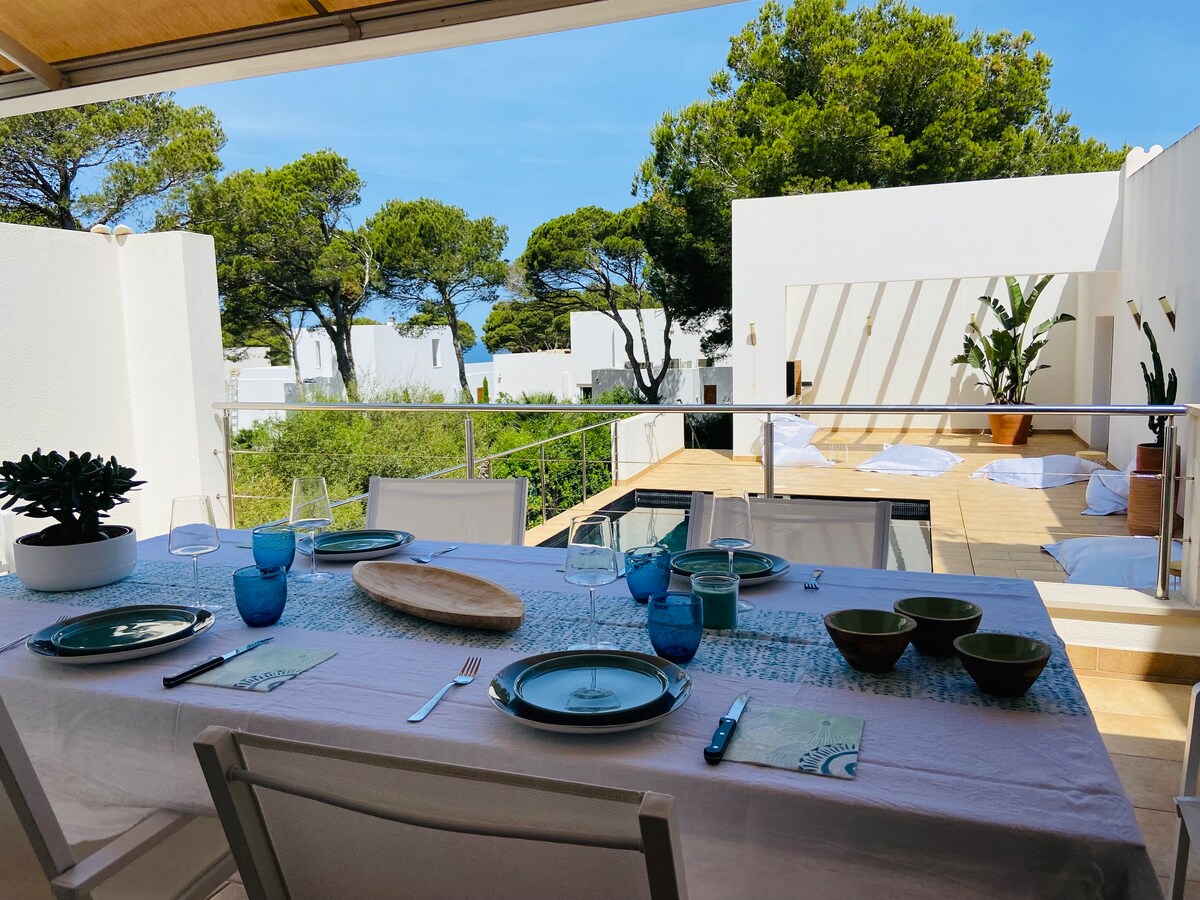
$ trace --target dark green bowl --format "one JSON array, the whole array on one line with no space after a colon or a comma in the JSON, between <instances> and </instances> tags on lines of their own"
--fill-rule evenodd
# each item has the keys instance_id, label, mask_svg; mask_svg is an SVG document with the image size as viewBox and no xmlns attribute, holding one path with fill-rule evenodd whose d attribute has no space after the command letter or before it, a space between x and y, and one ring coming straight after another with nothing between
<instances>
[{"instance_id":1,"label":"dark green bowl","mask_svg":"<svg viewBox=\"0 0 1200 900\"><path fill-rule=\"evenodd\" d=\"M981 632L957 637L953 643L959 657L968 673L983 692L1004 697L1018 697L1024 695L1038 678L1049 660L1051 649L1045 642L1019 635Z\"/></svg>"},{"instance_id":2,"label":"dark green bowl","mask_svg":"<svg viewBox=\"0 0 1200 900\"><path fill-rule=\"evenodd\" d=\"M824 618L825 625L835 645L849 664L857 670L870 673L881 673L889 671L904 652L918 623L906 615L876 609L848 609L829 613Z\"/></svg>"},{"instance_id":3,"label":"dark green bowl","mask_svg":"<svg viewBox=\"0 0 1200 900\"><path fill-rule=\"evenodd\" d=\"M982 616L982 608L970 601L945 597L911 597L894 602L894 610L915 620L918 626L912 637L912 644L922 654L934 656L952 656L955 652L953 641L959 636L972 633L978 629Z\"/></svg>"}]
</instances>

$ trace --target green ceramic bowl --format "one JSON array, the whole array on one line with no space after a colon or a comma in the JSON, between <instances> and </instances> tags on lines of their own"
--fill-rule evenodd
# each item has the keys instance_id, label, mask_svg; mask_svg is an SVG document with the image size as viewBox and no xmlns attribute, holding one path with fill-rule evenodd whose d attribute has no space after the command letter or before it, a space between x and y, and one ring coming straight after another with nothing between
<instances>
[{"instance_id":1,"label":"green ceramic bowl","mask_svg":"<svg viewBox=\"0 0 1200 900\"><path fill-rule=\"evenodd\" d=\"M911 597L894 602L894 610L915 620L918 626L912 637L912 644L922 654L934 656L952 656L955 652L953 641L959 636L975 632L978 628L982 617L982 609L970 601L945 597Z\"/></svg>"},{"instance_id":2,"label":"green ceramic bowl","mask_svg":"<svg viewBox=\"0 0 1200 900\"><path fill-rule=\"evenodd\" d=\"M824 618L825 625L836 647L852 667L862 672L879 673L890 671L907 647L918 623L906 615L876 609L848 609L829 613Z\"/></svg>"},{"instance_id":3,"label":"green ceramic bowl","mask_svg":"<svg viewBox=\"0 0 1200 900\"><path fill-rule=\"evenodd\" d=\"M1045 642L1019 635L981 632L957 637L953 643L959 657L968 673L983 692L1005 697L1019 697L1026 693L1040 675L1049 660L1051 649Z\"/></svg>"}]
</instances>

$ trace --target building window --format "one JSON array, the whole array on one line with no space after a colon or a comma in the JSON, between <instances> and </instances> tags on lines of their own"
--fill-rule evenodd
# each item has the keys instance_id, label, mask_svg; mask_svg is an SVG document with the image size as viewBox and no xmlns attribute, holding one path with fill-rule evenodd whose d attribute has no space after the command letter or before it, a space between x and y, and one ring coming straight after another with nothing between
<instances>
[{"instance_id":1,"label":"building window","mask_svg":"<svg viewBox=\"0 0 1200 900\"><path fill-rule=\"evenodd\" d=\"M435 338L431 340L432 356L432 364L434 368L438 368L442 366L441 353L441 346L440 339Z\"/></svg>"},{"instance_id":2,"label":"building window","mask_svg":"<svg viewBox=\"0 0 1200 900\"><path fill-rule=\"evenodd\" d=\"M581 399L586 400L592 399L593 395L593 388L590 386L581 386L579 388Z\"/></svg>"}]
</instances>

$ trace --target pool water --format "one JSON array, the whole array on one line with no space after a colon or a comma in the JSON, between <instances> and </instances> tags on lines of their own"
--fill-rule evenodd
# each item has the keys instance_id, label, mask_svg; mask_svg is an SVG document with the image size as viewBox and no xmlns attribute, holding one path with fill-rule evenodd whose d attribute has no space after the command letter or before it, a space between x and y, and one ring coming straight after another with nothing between
<instances>
[{"instance_id":1,"label":"pool water","mask_svg":"<svg viewBox=\"0 0 1200 900\"><path fill-rule=\"evenodd\" d=\"M595 512L607 515L613 520L615 541L619 550L661 543L673 552L686 549L691 492L634 489ZM889 555L887 568L891 570L932 572L932 550L928 501L892 500L892 517L889 538ZM565 530L542 542L540 546L565 547L569 531ZM860 499L843 497L811 499L832 499L850 503L866 501ZM803 495L780 495L793 499L809 499Z\"/></svg>"}]
</instances>

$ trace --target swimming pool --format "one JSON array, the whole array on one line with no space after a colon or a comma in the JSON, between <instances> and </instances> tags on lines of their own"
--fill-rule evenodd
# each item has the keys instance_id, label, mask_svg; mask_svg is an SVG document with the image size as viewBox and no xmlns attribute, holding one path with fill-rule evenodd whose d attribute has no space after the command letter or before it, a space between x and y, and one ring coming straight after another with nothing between
<instances>
[{"instance_id":1,"label":"swimming pool","mask_svg":"<svg viewBox=\"0 0 1200 900\"><path fill-rule=\"evenodd\" d=\"M613 519L615 540L619 549L661 543L674 552L686 549L691 491L633 489L597 511ZM892 570L932 572L932 547L930 523L930 504L926 501L893 499L887 568ZM852 503L873 502L883 497L861 498L788 494L780 496L792 499L824 499ZM548 547L566 547L568 531L564 530L539 544Z\"/></svg>"}]
</instances>

